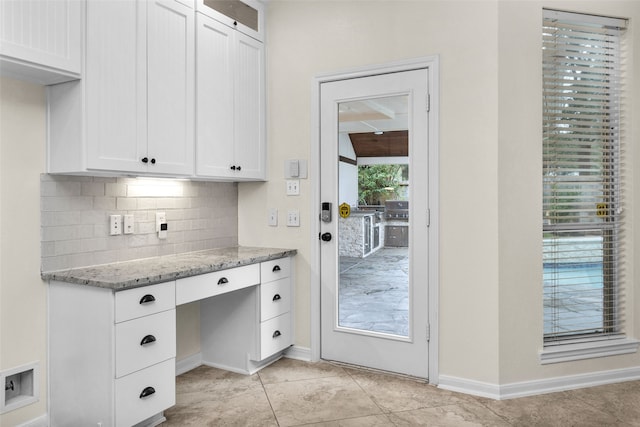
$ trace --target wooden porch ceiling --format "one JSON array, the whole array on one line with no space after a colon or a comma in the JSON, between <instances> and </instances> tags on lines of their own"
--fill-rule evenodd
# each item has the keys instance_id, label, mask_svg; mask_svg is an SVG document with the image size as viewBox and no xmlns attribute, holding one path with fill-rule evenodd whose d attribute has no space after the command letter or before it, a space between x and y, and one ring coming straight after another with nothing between
<instances>
[{"instance_id":1,"label":"wooden porch ceiling","mask_svg":"<svg viewBox=\"0 0 640 427\"><path fill-rule=\"evenodd\" d=\"M408 156L408 130L392 131L385 132L381 135L376 135L372 132L360 133L350 133L349 135L357 158L362 157L404 157Z\"/></svg>"}]
</instances>

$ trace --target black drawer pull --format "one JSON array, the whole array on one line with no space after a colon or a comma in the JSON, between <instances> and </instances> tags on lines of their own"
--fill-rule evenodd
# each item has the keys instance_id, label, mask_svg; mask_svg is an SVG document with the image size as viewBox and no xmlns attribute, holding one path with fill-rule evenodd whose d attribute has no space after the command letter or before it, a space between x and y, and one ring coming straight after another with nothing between
<instances>
[{"instance_id":1,"label":"black drawer pull","mask_svg":"<svg viewBox=\"0 0 640 427\"><path fill-rule=\"evenodd\" d=\"M272 272L276 272L281 271L281 267L280 269L279 265L275 265L272 270Z\"/></svg>"},{"instance_id":2,"label":"black drawer pull","mask_svg":"<svg viewBox=\"0 0 640 427\"><path fill-rule=\"evenodd\" d=\"M145 304L150 303L156 301L155 297L153 295L147 294L142 297L139 303L140 304Z\"/></svg>"},{"instance_id":3,"label":"black drawer pull","mask_svg":"<svg viewBox=\"0 0 640 427\"><path fill-rule=\"evenodd\" d=\"M281 332L278 330L277 330L273 333L272 338L276 339L274 338L276 338L280 336L281 336Z\"/></svg>"},{"instance_id":4,"label":"black drawer pull","mask_svg":"<svg viewBox=\"0 0 640 427\"><path fill-rule=\"evenodd\" d=\"M147 335L141 340L140 345L142 346L152 343L156 341L156 338L152 335Z\"/></svg>"},{"instance_id":5,"label":"black drawer pull","mask_svg":"<svg viewBox=\"0 0 640 427\"><path fill-rule=\"evenodd\" d=\"M228 283L228 279L225 277L223 277L219 279L217 283L219 285L227 284Z\"/></svg>"},{"instance_id":6,"label":"black drawer pull","mask_svg":"<svg viewBox=\"0 0 640 427\"><path fill-rule=\"evenodd\" d=\"M275 294L272 300L273 301L277 301L281 299L281 296L279 294Z\"/></svg>"},{"instance_id":7,"label":"black drawer pull","mask_svg":"<svg viewBox=\"0 0 640 427\"><path fill-rule=\"evenodd\" d=\"M156 392L154 388L150 386L148 387L146 387L141 393L139 397L141 399L152 395Z\"/></svg>"}]
</instances>

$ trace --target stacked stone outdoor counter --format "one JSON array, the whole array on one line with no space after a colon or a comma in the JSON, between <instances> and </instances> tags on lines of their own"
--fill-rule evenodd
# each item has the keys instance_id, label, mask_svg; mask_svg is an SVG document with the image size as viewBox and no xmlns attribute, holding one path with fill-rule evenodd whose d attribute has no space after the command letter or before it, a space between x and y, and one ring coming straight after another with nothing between
<instances>
[{"instance_id":1,"label":"stacked stone outdoor counter","mask_svg":"<svg viewBox=\"0 0 640 427\"><path fill-rule=\"evenodd\" d=\"M296 254L296 249L246 247L238 246L148 258L137 260L79 268L41 273L42 279L119 290L123 290L165 282L183 278L281 258Z\"/></svg>"}]
</instances>

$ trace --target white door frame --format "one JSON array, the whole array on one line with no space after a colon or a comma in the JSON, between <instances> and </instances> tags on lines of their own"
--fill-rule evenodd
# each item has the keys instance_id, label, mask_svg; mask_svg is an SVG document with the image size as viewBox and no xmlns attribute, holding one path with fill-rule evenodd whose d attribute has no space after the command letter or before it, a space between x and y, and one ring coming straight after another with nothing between
<instances>
[{"instance_id":1,"label":"white door frame","mask_svg":"<svg viewBox=\"0 0 640 427\"><path fill-rule=\"evenodd\" d=\"M370 66L316 76L312 83L312 101L311 112L312 116L310 173L312 180L310 207L311 216L309 220L311 225L310 292L311 299L310 303L311 327L310 357L312 361L320 361L320 312L320 247L318 238L320 230L320 108L320 88L322 83L394 72L407 71L424 68L429 68L429 82L430 108L428 122L428 153L429 182L428 186L430 215L428 256L429 268L428 297L430 334L428 364L428 376L430 384L438 384L439 379L439 261L439 100L439 57L435 55L410 60Z\"/></svg>"}]
</instances>

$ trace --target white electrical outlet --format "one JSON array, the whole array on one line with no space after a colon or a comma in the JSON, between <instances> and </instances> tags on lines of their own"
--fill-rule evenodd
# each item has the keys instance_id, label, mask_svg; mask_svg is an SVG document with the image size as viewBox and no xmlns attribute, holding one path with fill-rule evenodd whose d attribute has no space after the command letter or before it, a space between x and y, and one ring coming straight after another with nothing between
<instances>
[{"instance_id":1,"label":"white electrical outlet","mask_svg":"<svg viewBox=\"0 0 640 427\"><path fill-rule=\"evenodd\" d=\"M278 210L275 208L270 208L268 214L268 225L271 226L277 226L278 224Z\"/></svg>"},{"instance_id":2,"label":"white electrical outlet","mask_svg":"<svg viewBox=\"0 0 640 427\"><path fill-rule=\"evenodd\" d=\"M120 215L110 215L109 217L109 221L110 235L118 235L122 234L122 216Z\"/></svg>"},{"instance_id":3,"label":"white electrical outlet","mask_svg":"<svg viewBox=\"0 0 640 427\"><path fill-rule=\"evenodd\" d=\"M298 227L300 226L299 217L299 211L297 210L289 210L287 214L287 226L290 227Z\"/></svg>"}]
</instances>

